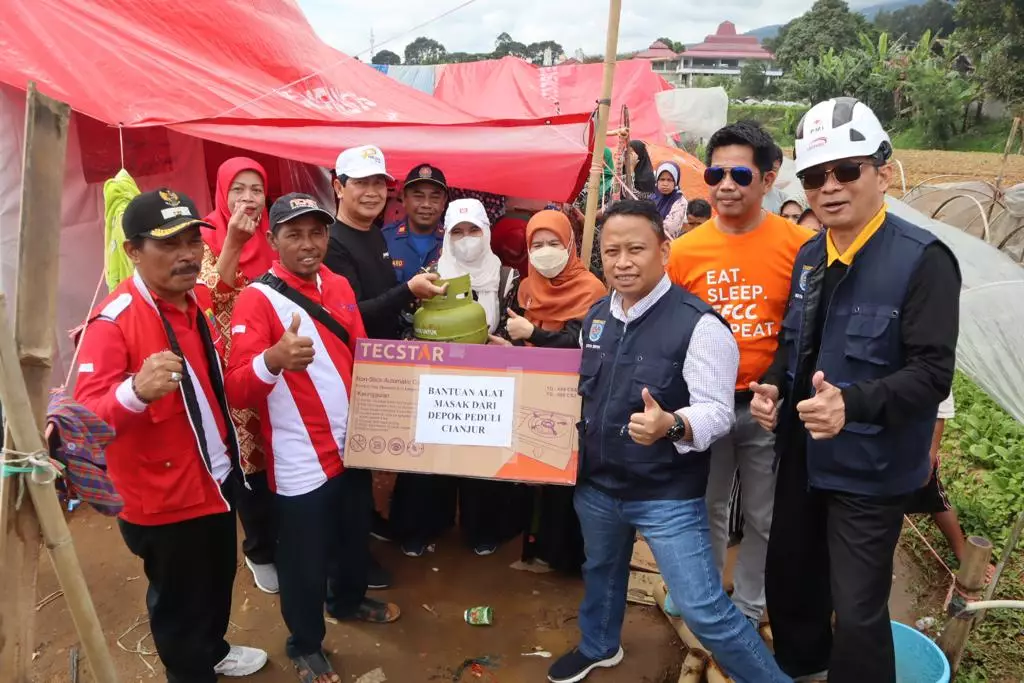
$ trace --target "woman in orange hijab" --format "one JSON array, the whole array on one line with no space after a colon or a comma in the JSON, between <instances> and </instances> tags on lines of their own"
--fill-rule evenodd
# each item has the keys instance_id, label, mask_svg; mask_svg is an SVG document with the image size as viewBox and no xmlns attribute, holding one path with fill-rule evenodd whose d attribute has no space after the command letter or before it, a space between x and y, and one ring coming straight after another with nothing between
<instances>
[{"instance_id":1,"label":"woman in orange hijab","mask_svg":"<svg viewBox=\"0 0 1024 683\"><path fill-rule=\"evenodd\" d=\"M522 317L511 311L507 326L508 337L518 344L527 343L538 347L579 348L583 321L591 306L607 294L606 286L585 268L576 252L571 224L567 216L559 211L545 210L534 215L526 227L526 238L529 255L528 277L520 284L518 300L523 312ZM524 536L523 562L532 565L534 571L550 569L578 574L585 559L582 535L573 503L574 487L549 485L535 487L527 532Z\"/></svg>"},{"instance_id":2,"label":"woman in orange hijab","mask_svg":"<svg viewBox=\"0 0 1024 683\"><path fill-rule=\"evenodd\" d=\"M506 329L511 340L543 347L578 348L583 320L592 305L607 294L607 289L602 282L585 268L576 251L571 223L564 213L553 210L537 212L529 221L526 230L529 265L527 278L521 282L517 299L525 315L521 316L511 312Z\"/></svg>"},{"instance_id":3,"label":"woman in orange hijab","mask_svg":"<svg viewBox=\"0 0 1024 683\"><path fill-rule=\"evenodd\" d=\"M257 161L244 157L235 157L224 162L218 169L214 211L203 219L214 228L203 228L204 254L199 279L210 288L218 328L226 344L225 353L230 354L230 320L238 294L251 281L268 271L274 259L274 253L266 238L269 223L266 197L267 173ZM277 593L279 586L274 558L276 535L273 494L269 491L265 466L265 456L259 442L260 426L255 411L233 409L231 413L237 434L242 469L249 484L249 488L239 485L236 489L236 504L246 537L243 544L246 565L252 573L257 587L266 593Z\"/></svg>"}]
</instances>

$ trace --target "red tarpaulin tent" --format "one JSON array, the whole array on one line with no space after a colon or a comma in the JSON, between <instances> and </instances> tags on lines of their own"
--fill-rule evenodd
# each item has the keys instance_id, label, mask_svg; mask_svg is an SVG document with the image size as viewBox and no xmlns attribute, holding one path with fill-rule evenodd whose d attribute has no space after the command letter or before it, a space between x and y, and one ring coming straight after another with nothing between
<instances>
[{"instance_id":1,"label":"red tarpaulin tent","mask_svg":"<svg viewBox=\"0 0 1024 683\"><path fill-rule=\"evenodd\" d=\"M603 64L582 64L537 68L517 58L507 57L503 59L463 64L447 65L443 68L433 95L446 103L479 117L529 119L552 115L593 112L602 91ZM665 134L655 101L656 93L673 88L663 78L652 71L650 63L644 60L628 60L616 63L609 126L610 130L621 126L621 105L627 105L629 110L631 137L658 144L666 144Z\"/></svg>"},{"instance_id":2,"label":"red tarpaulin tent","mask_svg":"<svg viewBox=\"0 0 1024 683\"><path fill-rule=\"evenodd\" d=\"M482 116L460 110L399 83L320 42L293 0L132 0L6 0L0 29L0 81L22 89L33 79L42 92L69 103L73 109L105 123L127 127L166 126L186 134L294 160L330 166L341 148L372 142L382 147L396 176L425 160L443 168L453 185L506 194L555 200L569 200L585 172L588 123L583 108L561 117L539 114L524 122L520 116Z\"/></svg>"}]
</instances>

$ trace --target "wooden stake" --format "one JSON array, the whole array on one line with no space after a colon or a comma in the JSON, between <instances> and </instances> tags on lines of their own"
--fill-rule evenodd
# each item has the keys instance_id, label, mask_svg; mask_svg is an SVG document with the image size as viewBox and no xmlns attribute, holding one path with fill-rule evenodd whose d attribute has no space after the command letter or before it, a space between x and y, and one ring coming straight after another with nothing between
<instances>
[{"instance_id":1,"label":"wooden stake","mask_svg":"<svg viewBox=\"0 0 1024 683\"><path fill-rule=\"evenodd\" d=\"M606 40L602 93L598 108L597 126L595 134L585 216L581 258L588 270L592 254L597 211L599 202L600 182L603 166L603 151L606 145L608 123L614 77L621 9L621 0L610 0L608 26Z\"/></svg>"},{"instance_id":2,"label":"wooden stake","mask_svg":"<svg viewBox=\"0 0 1024 683\"><path fill-rule=\"evenodd\" d=\"M21 452L47 454L43 435L54 351L59 255L61 199L70 107L38 93L30 82L27 97L16 311L17 342L6 317L6 301L0 294L0 399L4 406L11 437L8 442ZM72 543L71 537L52 480L35 481L30 475L20 477L32 501L17 506L19 478L7 477L0 492L0 529L3 533L4 582L0 582L0 668L4 673L4 683L28 683L34 641L33 626L41 530L93 675L101 683L115 683L116 673Z\"/></svg>"},{"instance_id":3,"label":"wooden stake","mask_svg":"<svg viewBox=\"0 0 1024 683\"><path fill-rule=\"evenodd\" d=\"M986 588L982 600L989 601L994 598L995 592L1002 573L1016 548L1024 528L1024 510L1018 514L1018 515L1009 537L993 573L993 575ZM985 617L986 611L980 610L975 619L975 625L980 624Z\"/></svg>"},{"instance_id":4,"label":"wooden stake","mask_svg":"<svg viewBox=\"0 0 1024 683\"><path fill-rule=\"evenodd\" d=\"M992 552L992 544L987 539L971 536L966 541L963 560L956 576L956 583L953 601L963 600L971 601L979 599L985 586L985 576ZM954 680L971 630L976 618L976 613L971 612L962 616L953 618L947 623L938 639L938 645L948 659L951 669L951 680ZM954 609L952 604L949 609Z\"/></svg>"}]
</instances>

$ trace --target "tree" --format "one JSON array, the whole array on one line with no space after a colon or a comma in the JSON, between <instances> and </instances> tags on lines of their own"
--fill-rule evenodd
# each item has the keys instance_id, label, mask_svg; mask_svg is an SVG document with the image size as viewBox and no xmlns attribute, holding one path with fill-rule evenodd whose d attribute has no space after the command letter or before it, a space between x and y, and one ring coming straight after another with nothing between
<instances>
[{"instance_id":1,"label":"tree","mask_svg":"<svg viewBox=\"0 0 1024 683\"><path fill-rule=\"evenodd\" d=\"M924 4L905 7L892 12L883 10L876 15L873 23L879 31L885 32L895 39L905 38L912 41L918 41L927 30L935 37L950 36L956 27L955 6L947 0L928 0Z\"/></svg>"},{"instance_id":2,"label":"tree","mask_svg":"<svg viewBox=\"0 0 1024 683\"><path fill-rule=\"evenodd\" d=\"M406 46L404 53L405 57L405 63L411 65L421 65L438 64L444 62L447 55L447 50L442 44L435 40L421 36Z\"/></svg>"},{"instance_id":3,"label":"tree","mask_svg":"<svg viewBox=\"0 0 1024 683\"><path fill-rule=\"evenodd\" d=\"M817 0L808 12L785 25L781 30L776 40L769 43L774 50L776 62L786 69L793 67L800 61L806 59L815 59L831 48L840 54L843 50L858 47L860 33L872 34L872 28L864 17L851 11L844 0Z\"/></svg>"},{"instance_id":4,"label":"tree","mask_svg":"<svg viewBox=\"0 0 1024 683\"><path fill-rule=\"evenodd\" d=\"M532 43L526 47L527 58L534 64L542 64L544 60L545 50L550 49L553 62L557 62L565 54L561 45L554 41L549 40Z\"/></svg>"},{"instance_id":5,"label":"tree","mask_svg":"<svg viewBox=\"0 0 1024 683\"><path fill-rule=\"evenodd\" d=\"M386 49L378 52L374 55L371 61L372 64L381 65L401 65L401 58L398 54Z\"/></svg>"},{"instance_id":6,"label":"tree","mask_svg":"<svg viewBox=\"0 0 1024 683\"><path fill-rule=\"evenodd\" d=\"M772 89L766 72L767 63L759 61L751 61L744 64L740 71L739 84L736 92L738 97L745 98L762 98L767 97Z\"/></svg>"},{"instance_id":7,"label":"tree","mask_svg":"<svg viewBox=\"0 0 1024 683\"><path fill-rule=\"evenodd\" d=\"M684 43L678 42L666 37L661 37L656 40L663 43L670 49L677 53L685 52L686 47Z\"/></svg>"},{"instance_id":8,"label":"tree","mask_svg":"<svg viewBox=\"0 0 1024 683\"><path fill-rule=\"evenodd\" d=\"M517 57L524 59L528 59L528 49L526 45L517 41L511 40L503 42L497 47L492 55L496 59L508 56Z\"/></svg>"},{"instance_id":9,"label":"tree","mask_svg":"<svg viewBox=\"0 0 1024 683\"><path fill-rule=\"evenodd\" d=\"M980 80L988 94L1018 108L1024 107L1024 0L959 0L956 11L956 19L959 27L955 35L957 44L963 45L975 66L975 74Z\"/></svg>"},{"instance_id":10,"label":"tree","mask_svg":"<svg viewBox=\"0 0 1024 683\"><path fill-rule=\"evenodd\" d=\"M496 38L495 45L496 50L500 48L505 44L509 43L514 41L513 40L508 32L503 32Z\"/></svg>"}]
</instances>

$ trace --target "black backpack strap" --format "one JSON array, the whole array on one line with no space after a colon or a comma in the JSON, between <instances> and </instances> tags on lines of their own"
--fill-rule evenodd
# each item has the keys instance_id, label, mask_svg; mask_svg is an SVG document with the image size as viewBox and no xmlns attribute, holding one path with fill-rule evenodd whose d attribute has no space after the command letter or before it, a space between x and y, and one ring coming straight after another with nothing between
<instances>
[{"instance_id":1,"label":"black backpack strap","mask_svg":"<svg viewBox=\"0 0 1024 683\"><path fill-rule=\"evenodd\" d=\"M500 269L498 295L497 299L498 303L498 321L502 320L505 315L506 301L506 290L512 269L503 265Z\"/></svg>"},{"instance_id":2,"label":"black backpack strap","mask_svg":"<svg viewBox=\"0 0 1024 683\"><path fill-rule=\"evenodd\" d=\"M350 346L350 336L348 332L339 322L329 315L325 309L286 283L271 272L267 272L254 281L265 285L287 298L300 307L315 320L323 325L347 346Z\"/></svg>"}]
</instances>

